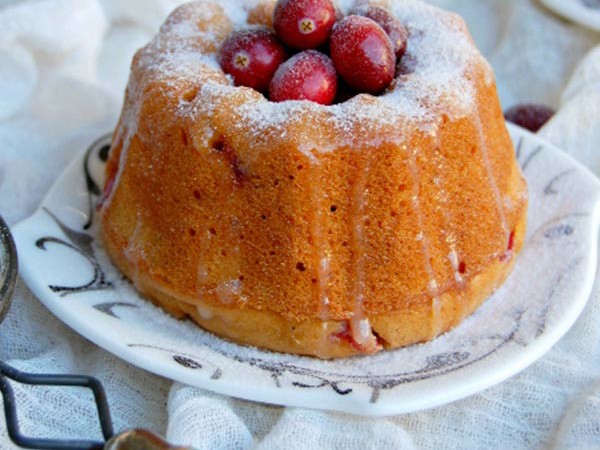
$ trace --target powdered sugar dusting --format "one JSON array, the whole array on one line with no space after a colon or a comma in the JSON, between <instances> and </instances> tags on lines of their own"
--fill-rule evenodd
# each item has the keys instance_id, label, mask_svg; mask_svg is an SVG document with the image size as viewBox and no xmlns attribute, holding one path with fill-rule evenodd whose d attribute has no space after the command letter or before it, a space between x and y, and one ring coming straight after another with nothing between
<instances>
[{"instance_id":1,"label":"powdered sugar dusting","mask_svg":"<svg viewBox=\"0 0 600 450\"><path fill-rule=\"evenodd\" d=\"M337 0L336 2L336 6L341 10L344 15L347 15L350 11L353 8L358 4L364 2L353 0Z\"/></svg>"},{"instance_id":2,"label":"powdered sugar dusting","mask_svg":"<svg viewBox=\"0 0 600 450\"><path fill-rule=\"evenodd\" d=\"M217 61L217 53L223 40L232 29L244 27L250 10L265 1L226 0L214 1L206 0L187 4L175 11L164 24L159 35L142 51L136 65L149 81L158 79L165 84L183 82L198 85L199 92L186 112L190 114L201 110L205 113L216 104L233 95L247 96L236 108L235 114L239 115L231 126L240 128L251 139L272 138L273 130L284 125L288 126L308 114L315 118L314 127L326 127L340 136L349 135L355 145L362 134L373 137L374 133L357 133L357 130L383 131L377 134L395 140L407 127L425 129L435 125L442 114L452 117L470 116L474 105L474 89L469 72L474 63L479 67L486 64L472 43L462 21L455 16L416 0L389 1L387 5L409 30L408 49L402 63L402 70L409 73L401 73L385 93L377 97L361 94L341 104L325 106L306 101L271 102L259 94L241 94L246 89L232 86L231 80L222 73ZM338 3L344 13L365 1L344 0ZM381 1L373 3L386 5Z\"/></svg>"}]
</instances>

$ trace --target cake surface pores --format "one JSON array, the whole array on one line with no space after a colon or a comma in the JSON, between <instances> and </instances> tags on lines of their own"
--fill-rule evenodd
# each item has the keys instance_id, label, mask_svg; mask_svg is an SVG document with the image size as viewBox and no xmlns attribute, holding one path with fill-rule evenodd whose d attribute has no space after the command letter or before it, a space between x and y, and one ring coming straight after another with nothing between
<instances>
[{"instance_id":1,"label":"cake surface pores","mask_svg":"<svg viewBox=\"0 0 600 450\"><path fill-rule=\"evenodd\" d=\"M143 293L176 317L189 316L203 328L234 341L279 351L331 358L362 354L427 341L452 328L479 306L509 275L525 235L527 192L499 106L492 70L476 49L461 18L414 0L376 2L389 8L409 29L409 43L400 74L386 92L378 97L362 94L338 105L323 106L307 101L271 102L253 89L233 86L217 64L216 51L230 31L253 22L269 24L275 1L218 0L191 3L174 10L153 41L135 55L122 113L108 162L105 196L101 204L103 242L113 261ZM341 6L346 13L355 3L344 0Z\"/></svg>"}]
</instances>

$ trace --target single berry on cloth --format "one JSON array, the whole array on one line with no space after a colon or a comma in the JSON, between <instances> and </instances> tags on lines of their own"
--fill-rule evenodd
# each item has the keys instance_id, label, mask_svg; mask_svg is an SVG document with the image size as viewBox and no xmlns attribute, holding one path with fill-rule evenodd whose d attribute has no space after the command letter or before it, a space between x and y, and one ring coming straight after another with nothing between
<instances>
[{"instance_id":1,"label":"single berry on cloth","mask_svg":"<svg viewBox=\"0 0 600 450\"><path fill-rule=\"evenodd\" d=\"M286 45L295 49L316 49L327 42L336 19L336 10L331 0L279 0L275 8L273 22L276 34Z\"/></svg>"},{"instance_id":2,"label":"single berry on cloth","mask_svg":"<svg viewBox=\"0 0 600 450\"><path fill-rule=\"evenodd\" d=\"M395 73L396 59L390 39L381 26L370 18L354 15L350 15L334 25L330 42L331 57L339 75L347 84L358 91L373 94L379 94L390 85Z\"/></svg>"},{"instance_id":3,"label":"single berry on cloth","mask_svg":"<svg viewBox=\"0 0 600 450\"><path fill-rule=\"evenodd\" d=\"M267 28L260 27L243 30L234 31L225 40L220 50L219 57L219 62L224 72L232 76L236 85L249 87L261 92L267 92L271 80L276 70L286 58L286 52L273 33Z\"/></svg>"},{"instance_id":4,"label":"single berry on cloth","mask_svg":"<svg viewBox=\"0 0 600 450\"><path fill-rule=\"evenodd\" d=\"M378 6L364 5L354 9L351 13L351 15L357 15L366 17L373 20L384 29L392 43L395 54L398 60L404 55L407 49L408 39L408 32L405 26L387 10Z\"/></svg>"},{"instance_id":5,"label":"single berry on cloth","mask_svg":"<svg viewBox=\"0 0 600 450\"><path fill-rule=\"evenodd\" d=\"M546 124L555 113L555 111L550 108L543 105L535 104L519 104L507 110L504 115L506 120L511 122L535 133L544 125Z\"/></svg>"},{"instance_id":6,"label":"single berry on cloth","mask_svg":"<svg viewBox=\"0 0 600 450\"><path fill-rule=\"evenodd\" d=\"M271 101L278 102L289 100L308 100L325 105L330 105L336 96L337 88L337 75L331 59L326 55L315 50L307 50L297 54L281 65L274 75L270 85L269 93Z\"/></svg>"}]
</instances>

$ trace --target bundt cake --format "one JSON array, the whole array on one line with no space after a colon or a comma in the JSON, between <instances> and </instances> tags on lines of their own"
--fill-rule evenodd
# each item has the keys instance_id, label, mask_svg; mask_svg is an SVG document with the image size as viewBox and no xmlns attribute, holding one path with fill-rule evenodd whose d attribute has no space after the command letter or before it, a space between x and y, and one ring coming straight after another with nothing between
<instances>
[{"instance_id":1,"label":"bundt cake","mask_svg":"<svg viewBox=\"0 0 600 450\"><path fill-rule=\"evenodd\" d=\"M308 100L273 102L252 88L236 86L218 63L219 48L231 31L256 23L271 26L275 0L203 0L181 6L170 15L152 42L135 54L123 109L107 164L105 194L99 206L103 243L112 260L138 289L176 318L190 317L201 327L233 341L283 352L332 358L363 354L427 341L456 326L508 277L526 232L527 191L500 108L492 70L475 47L461 18L417 0L371 2L386 8L406 26L409 43L392 84L380 95L360 94L328 107ZM338 3L343 14L357 5L347 0Z\"/></svg>"}]
</instances>

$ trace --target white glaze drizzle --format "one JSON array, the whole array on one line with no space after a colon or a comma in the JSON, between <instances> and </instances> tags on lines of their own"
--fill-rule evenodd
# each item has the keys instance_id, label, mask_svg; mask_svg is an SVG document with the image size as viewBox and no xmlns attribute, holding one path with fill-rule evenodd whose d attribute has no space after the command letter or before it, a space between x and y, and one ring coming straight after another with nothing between
<instances>
[{"instance_id":1,"label":"white glaze drizzle","mask_svg":"<svg viewBox=\"0 0 600 450\"><path fill-rule=\"evenodd\" d=\"M141 214L138 212L136 219L136 224L133 232L123 253L124 256L133 270L131 274L131 280L136 288L140 289L140 282L139 277L140 271L139 269L140 261L143 255L143 250L141 247L143 241L140 237L142 225Z\"/></svg>"},{"instance_id":2,"label":"white glaze drizzle","mask_svg":"<svg viewBox=\"0 0 600 450\"><path fill-rule=\"evenodd\" d=\"M229 305L233 304L241 296L242 288L242 282L238 279L234 279L219 284L215 290L218 299L222 304Z\"/></svg>"},{"instance_id":3,"label":"white glaze drizzle","mask_svg":"<svg viewBox=\"0 0 600 450\"><path fill-rule=\"evenodd\" d=\"M436 179L435 186L438 188L436 197L439 199L440 205L438 206L444 220L443 232L446 234L445 241L449 248L448 258L454 273L454 279L457 284L462 284L464 280L460 271L460 259L457 244L457 238L453 231L450 203L448 192L444 187L444 175L447 171L443 156L437 152L441 149L441 139L438 131L436 133L434 151L437 153L434 155L436 171Z\"/></svg>"},{"instance_id":4,"label":"white glaze drizzle","mask_svg":"<svg viewBox=\"0 0 600 450\"><path fill-rule=\"evenodd\" d=\"M431 298L431 321L430 340L435 337L441 332L441 304L439 298L439 286L431 263L430 240L426 233L421 231L420 239L425 269L429 279L428 286L428 293ZM412 149L408 161L409 170L413 179L413 190L412 201L413 209L417 216L419 230L424 230L424 219L422 209L420 203L420 175L416 160L418 149Z\"/></svg>"},{"instance_id":5,"label":"white glaze drizzle","mask_svg":"<svg viewBox=\"0 0 600 450\"><path fill-rule=\"evenodd\" d=\"M507 222L502 196L499 189L494 175L484 134L481 119L478 114L473 114L473 121L475 124L479 141L479 148L481 151L483 161L487 176L489 186L494 198L496 205L497 213L500 220L501 227L507 243L509 238L510 232Z\"/></svg>"},{"instance_id":6,"label":"white glaze drizzle","mask_svg":"<svg viewBox=\"0 0 600 450\"><path fill-rule=\"evenodd\" d=\"M352 228L353 248L355 252L354 265L354 280L352 292L353 292L354 304L350 323L352 336L355 341L360 344L366 340L361 338L360 327L360 323L363 319L364 315L363 307L364 303L365 287L365 247L366 241L364 233L365 219L366 186L369 168L368 165L357 164L356 173L356 180L353 186L352 199Z\"/></svg>"},{"instance_id":7,"label":"white glaze drizzle","mask_svg":"<svg viewBox=\"0 0 600 450\"><path fill-rule=\"evenodd\" d=\"M361 162L356 164L356 180L353 186L352 199L352 230L353 248L355 252L354 265L354 281L352 290L354 301L352 316L349 321L352 338L365 352L369 353L380 347L373 332L369 321L364 312L364 308L366 281L366 273L365 269L367 241L365 235L366 207L368 191L367 184L371 162L371 152L365 152L357 158Z\"/></svg>"},{"instance_id":8,"label":"white glaze drizzle","mask_svg":"<svg viewBox=\"0 0 600 450\"><path fill-rule=\"evenodd\" d=\"M311 223L312 244L314 251L314 260L316 284L315 285L316 295L318 299L319 310L318 317L324 321L329 320L330 316L330 302L328 290L331 274L330 261L331 263L331 253L327 240L323 238L324 220L324 216L326 212L326 206L324 202L324 196L322 188L321 172L320 170L321 166L319 160L313 156L312 151L308 151L310 155L309 160L311 165L310 174L311 203L313 206L313 211ZM307 152L305 149L303 153Z\"/></svg>"},{"instance_id":9,"label":"white glaze drizzle","mask_svg":"<svg viewBox=\"0 0 600 450\"><path fill-rule=\"evenodd\" d=\"M461 261L458 250L458 245L456 236L453 231L452 222L452 217L448 192L444 187L445 183L443 182L444 174L447 173L446 167L442 156L436 153L435 157L435 165L437 172L436 176L440 178L439 182L435 184L438 189L437 196L440 202L440 208L444 222L443 232L446 234L445 239L449 251L448 258L453 271L454 280L457 285L454 291L456 298L455 305L461 310L457 315L462 318L466 309L461 289L464 284L464 278L460 271L460 265ZM434 298L432 308L434 318L432 328L432 336L436 336L440 334L441 330L441 304L440 304L439 296ZM441 150L441 139L439 133L436 133L435 148L436 151Z\"/></svg>"}]
</instances>

